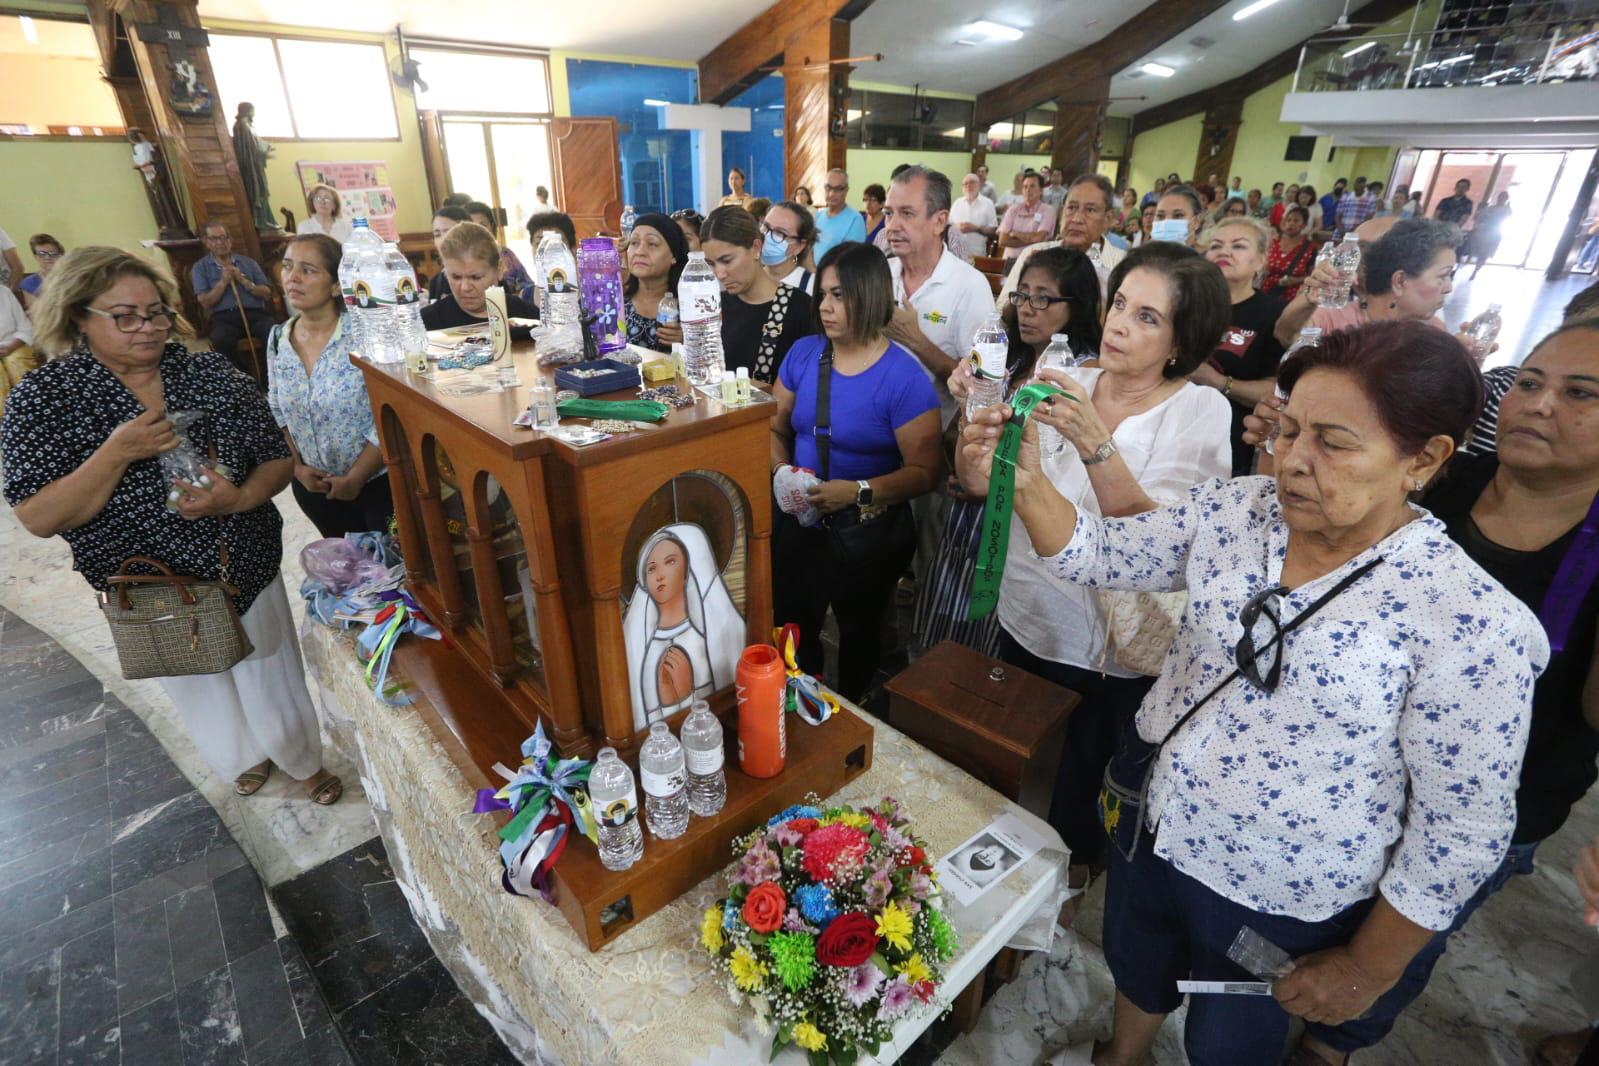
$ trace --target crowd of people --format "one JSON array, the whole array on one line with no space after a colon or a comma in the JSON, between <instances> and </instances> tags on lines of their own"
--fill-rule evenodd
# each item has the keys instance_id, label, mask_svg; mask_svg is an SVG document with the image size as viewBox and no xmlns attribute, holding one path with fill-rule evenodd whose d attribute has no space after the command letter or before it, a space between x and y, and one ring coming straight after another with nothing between
<instances>
[{"instance_id":1,"label":"crowd of people","mask_svg":"<svg viewBox=\"0 0 1599 1066\"><path fill-rule=\"evenodd\" d=\"M1254 929L1296 960L1269 997L1202 996L1189 1001L1185 1042L1192 1063L1278 1062L1293 1015L1309 1022L1295 1061L1336 1063L1379 1041L1424 987L1452 932L1532 859L1599 775L1599 588L1573 586L1571 558L1598 550L1583 524L1599 494L1599 295L1581 293L1558 330L1484 375L1482 348L1438 317L1460 263L1490 258L1510 215L1506 202L1474 206L1465 180L1425 218L1418 195L1358 177L1321 196L1307 185L1161 179L1144 195L1094 174L1022 171L998 198L984 166L960 179L908 163L850 207L848 173L829 170L817 205L805 187L774 203L751 197L738 170L712 212L643 213L620 242L629 343L666 352L683 337L668 301L692 252L702 253L721 285L725 359L771 392L773 479L809 470L816 525L778 509L772 549L775 616L800 625L800 667L821 675L824 619L838 623L837 691L857 701L870 690L896 593L914 598L912 653L951 639L1076 691L1049 817L1072 852L1065 926L1094 877L1106 875L1105 952L1118 989L1113 1034L1079 1061L1144 1063L1181 977L1243 975L1226 951L1241 925ZM288 320L274 321L275 286L212 224L190 282L209 323L210 352L195 342L172 279L137 255L34 236L35 284L0 286L0 357L28 345L50 358L11 388L0 424L5 499L31 534L64 537L85 580L100 592L129 557L150 555L193 577L225 580L255 652L225 674L162 680L211 766L248 796L279 767L321 804L338 800L340 782L326 773L280 572L283 488L324 537L387 528L393 503L365 387L344 343L339 197L318 185L277 278ZM537 317L532 278L502 240L490 206L460 196L438 206L431 231L441 266L422 317L431 329L483 321L487 289L504 285L513 317ZM1013 481L1009 554L992 615L973 621L969 600L997 462ZM171 505L156 458L178 443L168 411L204 411L191 437L208 455L208 483L181 482ZM1008 342L1003 402L971 411L973 337L997 322ZM1350 301L1337 308L1318 302L1345 281L1316 251L1351 234L1364 252ZM1038 382L1053 388L1028 417L1016 455L995 459L1018 390ZM549 233L576 248L572 219L544 210L525 222L534 248ZM1122 630L1162 631L1153 658ZM1044 359L1055 344L1070 348L1070 365Z\"/></svg>"}]
</instances>

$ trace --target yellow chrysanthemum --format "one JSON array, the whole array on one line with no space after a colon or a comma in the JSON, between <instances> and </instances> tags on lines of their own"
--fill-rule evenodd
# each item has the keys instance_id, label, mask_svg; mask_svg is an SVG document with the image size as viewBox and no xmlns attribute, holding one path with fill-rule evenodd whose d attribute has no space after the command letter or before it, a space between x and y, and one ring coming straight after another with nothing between
<instances>
[{"instance_id":1,"label":"yellow chrysanthemum","mask_svg":"<svg viewBox=\"0 0 1599 1066\"><path fill-rule=\"evenodd\" d=\"M867 829L872 823L867 815L856 812L841 812L823 818L819 823L823 826L827 825L840 824L863 830Z\"/></svg>"},{"instance_id":2,"label":"yellow chrysanthemum","mask_svg":"<svg viewBox=\"0 0 1599 1066\"><path fill-rule=\"evenodd\" d=\"M910 914L895 902L889 901L876 919L876 933L899 951L909 951L911 944L910 937L914 928L913 920Z\"/></svg>"},{"instance_id":3,"label":"yellow chrysanthemum","mask_svg":"<svg viewBox=\"0 0 1599 1066\"><path fill-rule=\"evenodd\" d=\"M759 990L768 972L767 966L759 961L747 948L739 947L732 954L729 961L730 971L738 987L747 992L753 992Z\"/></svg>"},{"instance_id":4,"label":"yellow chrysanthemum","mask_svg":"<svg viewBox=\"0 0 1599 1066\"><path fill-rule=\"evenodd\" d=\"M724 945L725 941L722 928L724 909L719 905L713 905L706 912L702 920L701 933L701 943L711 953L718 953Z\"/></svg>"},{"instance_id":5,"label":"yellow chrysanthemum","mask_svg":"<svg viewBox=\"0 0 1599 1066\"><path fill-rule=\"evenodd\" d=\"M794 1042L803 1049L809 1052L819 1052L828 1050L827 1038L818 1028L808 1021L803 1021L795 1025L792 1034Z\"/></svg>"},{"instance_id":6,"label":"yellow chrysanthemum","mask_svg":"<svg viewBox=\"0 0 1599 1066\"><path fill-rule=\"evenodd\" d=\"M911 984L915 984L932 979L932 974L919 952L913 954L895 968L897 972L905 976Z\"/></svg>"}]
</instances>

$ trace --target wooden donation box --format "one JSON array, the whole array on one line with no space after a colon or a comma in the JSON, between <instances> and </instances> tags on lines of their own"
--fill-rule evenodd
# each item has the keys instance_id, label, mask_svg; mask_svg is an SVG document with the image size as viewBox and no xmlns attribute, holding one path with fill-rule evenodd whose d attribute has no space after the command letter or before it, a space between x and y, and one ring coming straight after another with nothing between
<instances>
[{"instance_id":1,"label":"wooden donation box","mask_svg":"<svg viewBox=\"0 0 1599 1066\"><path fill-rule=\"evenodd\" d=\"M418 377L399 366L355 360L364 374L389 474L408 586L449 642L405 640L395 650L400 675L426 695L424 717L476 788L502 784L492 764L516 764L520 744L541 720L562 755L590 758L608 744L637 770L637 750L653 721L666 720L676 735L693 699L706 698L725 726L728 800L719 816L692 819L684 836L663 842L645 830L644 858L625 872L606 871L593 844L577 838L555 867L557 904L592 950L727 864L731 842L811 791L826 797L871 765L871 728L848 712L815 728L789 719L785 771L759 781L738 772L734 667L745 646L772 640L769 401L732 408L704 398L658 423L584 447L513 425L536 378L546 375L526 342L512 349L521 386L487 392L494 369ZM634 399L631 389L601 399Z\"/></svg>"},{"instance_id":2,"label":"wooden donation box","mask_svg":"<svg viewBox=\"0 0 1599 1066\"><path fill-rule=\"evenodd\" d=\"M889 681L891 725L1038 816L1047 818L1061 755L1067 718L1080 702L1078 694L1014 666L1006 665L953 641L943 641Z\"/></svg>"}]
</instances>

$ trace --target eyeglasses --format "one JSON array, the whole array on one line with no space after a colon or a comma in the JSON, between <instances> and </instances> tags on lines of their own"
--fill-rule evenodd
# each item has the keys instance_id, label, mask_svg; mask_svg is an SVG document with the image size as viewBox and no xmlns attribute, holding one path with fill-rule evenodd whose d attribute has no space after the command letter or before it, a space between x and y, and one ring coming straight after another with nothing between
<instances>
[{"instance_id":1,"label":"eyeglasses","mask_svg":"<svg viewBox=\"0 0 1599 1066\"><path fill-rule=\"evenodd\" d=\"M849 187L847 184L843 185L827 184L823 186L825 190L831 192L847 192Z\"/></svg>"},{"instance_id":2,"label":"eyeglasses","mask_svg":"<svg viewBox=\"0 0 1599 1066\"><path fill-rule=\"evenodd\" d=\"M139 333L147 322L154 330L166 330L173 325L173 312L168 308L164 308L152 315L143 315L132 312L113 313L92 307L85 307L84 310L112 321L118 331L127 334Z\"/></svg>"},{"instance_id":3,"label":"eyeglasses","mask_svg":"<svg viewBox=\"0 0 1599 1066\"><path fill-rule=\"evenodd\" d=\"M203 239L206 242L218 242L231 241L231 235L224 233L222 234L206 234Z\"/></svg>"},{"instance_id":4,"label":"eyeglasses","mask_svg":"<svg viewBox=\"0 0 1599 1066\"><path fill-rule=\"evenodd\" d=\"M1025 302L1035 310L1040 311L1048 310L1053 304L1069 302L1071 298L1060 296L1051 296L1041 293L1026 294L1014 291L1008 295L1008 299L1011 305L1018 308Z\"/></svg>"},{"instance_id":5,"label":"eyeglasses","mask_svg":"<svg viewBox=\"0 0 1599 1066\"><path fill-rule=\"evenodd\" d=\"M1280 681L1283 650L1283 631L1280 614L1280 598L1288 593L1288 588L1279 585L1262 590L1251 597L1240 611L1239 621L1243 628L1243 634L1235 647L1235 660L1243 678L1257 689L1269 693L1274 692ZM1273 634L1264 647L1257 648L1253 631L1263 614L1271 623ZM1274 653L1270 667L1264 676L1260 672L1258 660L1268 649Z\"/></svg>"},{"instance_id":6,"label":"eyeglasses","mask_svg":"<svg viewBox=\"0 0 1599 1066\"><path fill-rule=\"evenodd\" d=\"M49 251L37 250L33 253L36 260L41 261L52 261L60 259L64 253L60 251Z\"/></svg>"},{"instance_id":7,"label":"eyeglasses","mask_svg":"<svg viewBox=\"0 0 1599 1066\"><path fill-rule=\"evenodd\" d=\"M795 241L799 239L796 235L789 234L775 227L769 225L763 222L760 226L760 230L764 236L773 236L786 243Z\"/></svg>"}]
</instances>

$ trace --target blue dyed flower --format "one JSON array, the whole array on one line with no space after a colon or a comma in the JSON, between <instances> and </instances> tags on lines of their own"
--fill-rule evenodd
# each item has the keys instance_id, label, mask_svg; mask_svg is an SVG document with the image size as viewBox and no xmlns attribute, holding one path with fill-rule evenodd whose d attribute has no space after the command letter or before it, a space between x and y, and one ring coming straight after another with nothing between
<instances>
[{"instance_id":1,"label":"blue dyed flower","mask_svg":"<svg viewBox=\"0 0 1599 1066\"><path fill-rule=\"evenodd\" d=\"M824 926L839 915L829 887L819 884L808 884L797 889L793 894L802 915L806 920L819 926Z\"/></svg>"},{"instance_id":2,"label":"blue dyed flower","mask_svg":"<svg viewBox=\"0 0 1599 1066\"><path fill-rule=\"evenodd\" d=\"M740 920L740 908L732 901L728 900L724 902L722 923L724 931L732 932Z\"/></svg>"},{"instance_id":3,"label":"blue dyed flower","mask_svg":"<svg viewBox=\"0 0 1599 1066\"><path fill-rule=\"evenodd\" d=\"M767 824L769 828L795 818L807 818L820 819L822 813L820 809L814 806L806 805L792 805L770 819Z\"/></svg>"}]
</instances>

